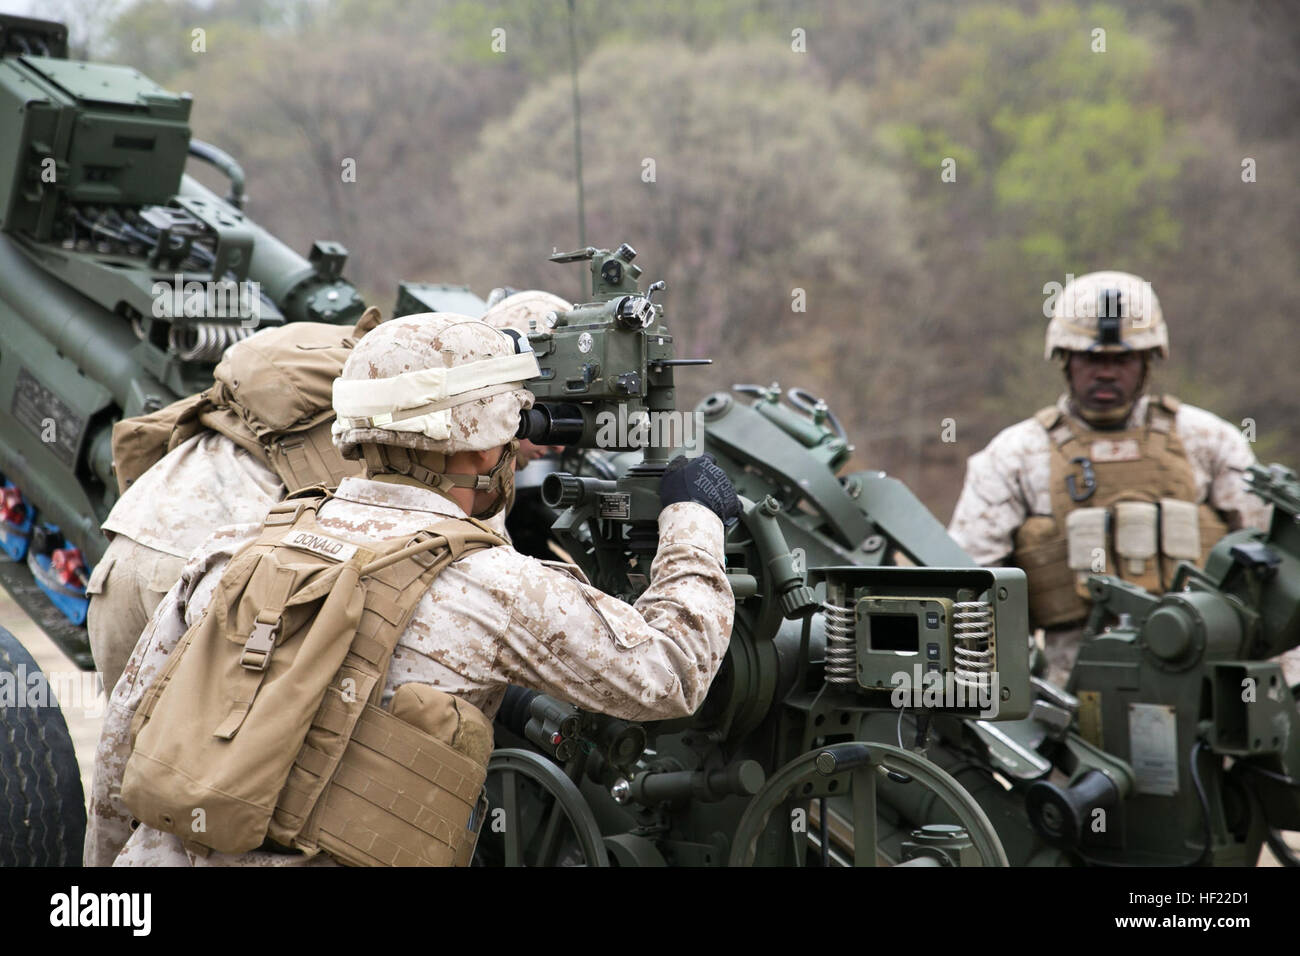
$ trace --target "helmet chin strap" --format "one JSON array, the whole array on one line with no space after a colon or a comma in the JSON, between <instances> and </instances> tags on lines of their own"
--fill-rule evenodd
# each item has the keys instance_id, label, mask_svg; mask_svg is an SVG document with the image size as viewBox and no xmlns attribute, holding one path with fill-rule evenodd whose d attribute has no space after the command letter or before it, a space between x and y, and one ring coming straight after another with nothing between
<instances>
[{"instance_id":1,"label":"helmet chin strap","mask_svg":"<svg viewBox=\"0 0 1300 956\"><path fill-rule=\"evenodd\" d=\"M498 490L494 503L485 510L472 513L472 517L482 520L490 518L501 512L508 512L513 504L515 496L514 474L519 441L512 438L506 446L498 463L484 476L476 476L480 478L487 478L489 482L488 488Z\"/></svg>"},{"instance_id":2,"label":"helmet chin strap","mask_svg":"<svg viewBox=\"0 0 1300 956\"><path fill-rule=\"evenodd\" d=\"M397 480L428 488L449 497L452 488L465 488L480 492L496 490L497 494L494 503L486 509L473 513L472 517L483 520L509 508L514 498L514 467L519 441L511 438L499 460L486 475L450 474L445 471L448 456L442 452L368 443L359 446L366 463L366 478Z\"/></svg>"}]
</instances>

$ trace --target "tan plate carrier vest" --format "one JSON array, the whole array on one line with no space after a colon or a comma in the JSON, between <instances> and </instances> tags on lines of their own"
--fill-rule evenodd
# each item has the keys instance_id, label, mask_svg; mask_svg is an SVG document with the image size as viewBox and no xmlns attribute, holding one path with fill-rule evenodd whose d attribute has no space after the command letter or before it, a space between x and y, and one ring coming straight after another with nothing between
<instances>
[{"instance_id":1,"label":"tan plate carrier vest","mask_svg":"<svg viewBox=\"0 0 1300 956\"><path fill-rule=\"evenodd\" d=\"M1053 405L1034 415L1050 437L1050 490L1052 515L1031 515L1015 533L1012 563L1027 571L1031 620L1034 626L1064 626L1082 621L1088 614L1086 580L1090 573L1112 574L1158 594L1170 586L1179 559L1202 564L1213 546L1229 529L1210 505L1198 502L1199 492L1192 467L1174 426L1179 400L1165 396L1151 398L1144 423L1124 431L1084 429ZM1095 477L1096 488L1085 501L1075 501L1070 495L1070 477L1078 495L1086 490L1083 466L1073 459L1087 458Z\"/></svg>"},{"instance_id":2,"label":"tan plate carrier vest","mask_svg":"<svg viewBox=\"0 0 1300 956\"><path fill-rule=\"evenodd\" d=\"M332 536L318 527L315 512L330 495L313 488L273 506L257 539L233 556L200 620L191 626L142 700L131 725L132 745L121 788L122 801L140 822L176 835L194 852L240 853L260 848L323 852L348 865L468 865L486 809L483 785L492 744L491 722L471 704L421 683L399 686L386 711L380 705L391 655L418 602L440 571L463 554L504 542L475 519L448 518L412 535L361 546Z\"/></svg>"},{"instance_id":3,"label":"tan plate carrier vest","mask_svg":"<svg viewBox=\"0 0 1300 956\"><path fill-rule=\"evenodd\" d=\"M112 455L120 493L168 452L206 428L224 435L271 467L290 492L320 484L335 488L342 478L361 474L362 463L343 459L332 442L330 433L335 417L332 406L332 388L354 343L379 321L379 310L371 307L353 328L310 322L291 323L231 347L214 371L213 387L148 414L118 421L112 431Z\"/></svg>"}]
</instances>

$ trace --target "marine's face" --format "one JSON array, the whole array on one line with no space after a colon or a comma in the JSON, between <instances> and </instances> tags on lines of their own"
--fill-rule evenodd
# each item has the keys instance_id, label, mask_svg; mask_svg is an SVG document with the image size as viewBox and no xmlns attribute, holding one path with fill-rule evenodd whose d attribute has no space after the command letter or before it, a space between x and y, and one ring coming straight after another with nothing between
<instances>
[{"instance_id":1,"label":"marine's face","mask_svg":"<svg viewBox=\"0 0 1300 956\"><path fill-rule=\"evenodd\" d=\"M1146 366L1145 353L1129 351L1112 353L1092 352L1071 352L1067 364L1066 371L1073 399L1086 411L1101 413L1111 412L1130 406L1137 396L1144 382Z\"/></svg>"}]
</instances>

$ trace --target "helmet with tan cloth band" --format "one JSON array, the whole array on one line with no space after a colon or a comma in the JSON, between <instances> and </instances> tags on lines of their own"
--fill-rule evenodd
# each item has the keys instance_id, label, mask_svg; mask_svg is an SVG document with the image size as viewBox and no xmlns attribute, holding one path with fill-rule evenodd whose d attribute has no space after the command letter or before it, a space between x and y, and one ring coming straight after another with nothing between
<instances>
[{"instance_id":1,"label":"helmet with tan cloth band","mask_svg":"<svg viewBox=\"0 0 1300 956\"><path fill-rule=\"evenodd\" d=\"M532 407L533 395L522 384L540 373L526 336L512 335L470 317L448 313L428 313L391 320L366 336L350 356L334 386L333 440L345 458L364 458L368 477L405 479L445 493L456 487L498 491L494 506L473 516L485 519L508 507L513 491L514 454L521 410ZM447 457L459 452L486 450L506 444L508 448L487 476L447 473Z\"/></svg>"}]
</instances>

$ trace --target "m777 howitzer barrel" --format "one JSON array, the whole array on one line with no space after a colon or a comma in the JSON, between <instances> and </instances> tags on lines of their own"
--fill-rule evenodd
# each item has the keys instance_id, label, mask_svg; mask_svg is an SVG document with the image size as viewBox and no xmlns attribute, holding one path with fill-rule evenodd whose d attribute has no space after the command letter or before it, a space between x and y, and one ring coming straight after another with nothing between
<instances>
[{"instance_id":1,"label":"m777 howitzer barrel","mask_svg":"<svg viewBox=\"0 0 1300 956\"><path fill-rule=\"evenodd\" d=\"M253 242L246 278L259 284L262 293L275 304L288 321L316 321L343 324L355 321L365 307L358 291L340 275L348 253L336 242L316 242L306 259L256 223L244 216L189 175L182 178L179 195L189 199L199 199L218 209L229 209L242 229L252 234Z\"/></svg>"}]
</instances>

